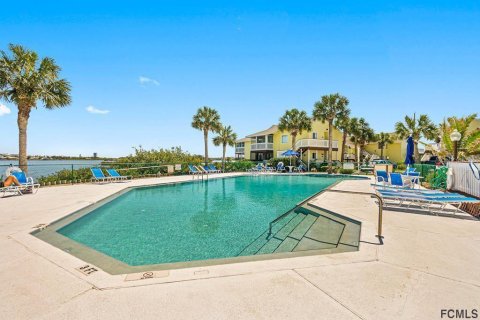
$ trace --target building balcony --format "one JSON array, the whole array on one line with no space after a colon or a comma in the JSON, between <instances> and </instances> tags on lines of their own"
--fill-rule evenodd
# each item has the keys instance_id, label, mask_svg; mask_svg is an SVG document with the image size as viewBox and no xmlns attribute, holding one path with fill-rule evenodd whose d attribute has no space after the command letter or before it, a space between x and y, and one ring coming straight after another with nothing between
<instances>
[{"instance_id":1,"label":"building balcony","mask_svg":"<svg viewBox=\"0 0 480 320\"><path fill-rule=\"evenodd\" d=\"M259 151L272 150L273 152L273 143L252 143L251 146L251 151Z\"/></svg>"},{"instance_id":2,"label":"building balcony","mask_svg":"<svg viewBox=\"0 0 480 320\"><path fill-rule=\"evenodd\" d=\"M245 150L245 148L243 147L236 147L235 149L235 153L238 154L244 154Z\"/></svg>"},{"instance_id":3,"label":"building balcony","mask_svg":"<svg viewBox=\"0 0 480 320\"><path fill-rule=\"evenodd\" d=\"M324 139L300 139L302 140L298 140L295 144L295 149L297 150L301 148L307 148L324 149L328 149L329 147L329 141ZM334 149L338 149L338 140L332 140L332 148Z\"/></svg>"}]
</instances>

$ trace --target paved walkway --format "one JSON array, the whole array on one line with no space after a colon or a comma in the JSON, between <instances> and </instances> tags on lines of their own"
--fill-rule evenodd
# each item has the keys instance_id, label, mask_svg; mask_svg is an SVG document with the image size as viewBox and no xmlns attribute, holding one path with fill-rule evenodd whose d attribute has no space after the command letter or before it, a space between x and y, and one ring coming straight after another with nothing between
<instances>
[{"instance_id":1,"label":"paved walkway","mask_svg":"<svg viewBox=\"0 0 480 320\"><path fill-rule=\"evenodd\" d=\"M190 178L186 177L169 177L133 181L127 184L83 185L43 188L35 195L0 199L0 319L261 319L441 319L441 309L480 309L480 222L391 211L384 211L384 245L379 245L376 237L377 219L377 206L374 200L367 196L327 193L312 201L317 205L362 221L361 246L358 252L241 263L208 267L174 270L153 279L130 281L124 276L112 276L100 271L88 277L75 270L83 262L29 235L38 224L48 223L131 185L166 183ZM336 188L346 190L370 191L369 181L351 181L342 181Z\"/></svg>"}]
</instances>

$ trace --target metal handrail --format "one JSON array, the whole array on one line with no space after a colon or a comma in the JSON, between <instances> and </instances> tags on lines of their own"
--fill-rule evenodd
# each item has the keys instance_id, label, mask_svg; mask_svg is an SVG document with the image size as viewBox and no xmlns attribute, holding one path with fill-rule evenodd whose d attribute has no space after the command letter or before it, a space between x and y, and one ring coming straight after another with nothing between
<instances>
[{"instance_id":1,"label":"metal handrail","mask_svg":"<svg viewBox=\"0 0 480 320\"><path fill-rule=\"evenodd\" d=\"M382 228L383 220L383 201L381 197L375 193L343 190L331 189L325 189L304 200L300 203L294 208L286 212L280 216L270 222L269 227L269 235L271 234L273 223L277 222L283 218L287 215L293 210L298 208L313 198L318 196L326 192L332 192L350 194L368 195L375 198L379 201L378 222L378 227L377 232L379 233L375 236L378 237L381 244L383 244Z\"/></svg>"},{"instance_id":2,"label":"metal handrail","mask_svg":"<svg viewBox=\"0 0 480 320\"><path fill-rule=\"evenodd\" d=\"M285 217L291 212L302 206L304 204L313 198L325 192L325 190L322 190L309 197L298 203L297 204L296 206L288 210L284 213L273 220L269 223L269 231L268 236L271 235L272 231L273 224L279 221Z\"/></svg>"}]
</instances>

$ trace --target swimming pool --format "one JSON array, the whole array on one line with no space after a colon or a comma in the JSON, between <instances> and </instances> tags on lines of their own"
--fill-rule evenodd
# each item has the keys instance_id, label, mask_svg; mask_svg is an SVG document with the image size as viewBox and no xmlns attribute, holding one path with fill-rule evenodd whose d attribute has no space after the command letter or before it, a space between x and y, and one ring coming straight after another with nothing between
<instances>
[{"instance_id":1,"label":"swimming pool","mask_svg":"<svg viewBox=\"0 0 480 320\"><path fill-rule=\"evenodd\" d=\"M265 233L270 221L294 207L300 201L328 187L343 178L314 175L261 175L259 176L244 176L147 187L130 188L127 192L112 198L86 212L81 212L74 220L52 225L50 232L44 239L52 236L52 231L61 236L60 246L67 251L78 251L82 248L68 248L68 242L72 240L83 248L89 248L94 250L130 266L152 265L235 257L242 255L259 253L244 251L261 235ZM292 217L288 217L279 227L283 227ZM42 238L41 231L37 236Z\"/></svg>"}]
</instances>

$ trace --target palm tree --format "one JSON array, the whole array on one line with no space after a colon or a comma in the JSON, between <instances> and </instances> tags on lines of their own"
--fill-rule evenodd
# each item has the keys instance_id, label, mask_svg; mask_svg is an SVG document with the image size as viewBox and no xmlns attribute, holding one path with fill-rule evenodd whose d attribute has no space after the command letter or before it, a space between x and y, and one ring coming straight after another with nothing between
<instances>
[{"instance_id":1,"label":"palm tree","mask_svg":"<svg viewBox=\"0 0 480 320\"><path fill-rule=\"evenodd\" d=\"M480 130L469 130L470 124L474 121L478 114L473 114L468 116L459 118L455 117L448 117L440 126L441 139L443 151L445 153L453 154L454 150L453 144L450 138L452 131L456 129L461 135L461 139L457 142L459 153L458 158L465 159L467 156L480 154Z\"/></svg>"},{"instance_id":2,"label":"palm tree","mask_svg":"<svg viewBox=\"0 0 480 320\"><path fill-rule=\"evenodd\" d=\"M220 116L216 110L206 106L202 106L204 107L198 109L196 114L193 116L192 127L199 130L203 131L204 137L205 159L205 164L209 163L208 162L208 134L210 131L215 133L219 131L221 127L220 120Z\"/></svg>"},{"instance_id":3,"label":"palm tree","mask_svg":"<svg viewBox=\"0 0 480 320\"><path fill-rule=\"evenodd\" d=\"M38 54L19 45L9 44L11 55L4 51L0 51L0 98L15 104L18 109L17 123L19 131L19 164L22 170L27 171L27 130L28 122L32 108L36 108L39 101L48 109L53 109L68 106L71 102L71 98L70 94L71 88L70 84L67 80L59 78L59 73L61 69L52 58L45 57L39 62Z\"/></svg>"},{"instance_id":4,"label":"palm tree","mask_svg":"<svg viewBox=\"0 0 480 320\"><path fill-rule=\"evenodd\" d=\"M381 153L380 158L383 159L384 152L384 148L389 144L392 144L393 142L393 138L389 133L381 132L380 133L376 135L376 140L378 143L378 148L380 149Z\"/></svg>"},{"instance_id":5,"label":"palm tree","mask_svg":"<svg viewBox=\"0 0 480 320\"><path fill-rule=\"evenodd\" d=\"M337 129L341 130L343 134L342 141L342 146L341 151L342 149L341 158L341 162L343 163L345 159L345 154L346 142L348 135L350 131L350 119L349 115L351 110L347 110L349 111L341 115L335 119L334 125Z\"/></svg>"},{"instance_id":6,"label":"palm tree","mask_svg":"<svg viewBox=\"0 0 480 320\"><path fill-rule=\"evenodd\" d=\"M222 171L226 170L225 169L225 159L226 149L227 145L232 146L234 146L237 138L236 132L235 134L230 126L222 126L219 131L217 136L213 138L213 142L215 146L219 146L222 145L223 147L222 164Z\"/></svg>"},{"instance_id":7,"label":"palm tree","mask_svg":"<svg viewBox=\"0 0 480 320\"><path fill-rule=\"evenodd\" d=\"M350 141L354 143L355 153L355 158L358 163L359 161L358 156L358 145L357 136L359 125L359 119L355 117L351 117L348 124L348 129L350 136Z\"/></svg>"},{"instance_id":8,"label":"palm tree","mask_svg":"<svg viewBox=\"0 0 480 320\"><path fill-rule=\"evenodd\" d=\"M415 161L419 163L420 159L418 148L419 141L423 136L427 139L432 140L436 138L437 132L437 128L429 118L427 114L420 115L417 120L416 115L414 112L413 118L405 115L405 123L397 122L395 126L395 131L400 139L404 139L411 135L414 141L414 151Z\"/></svg>"},{"instance_id":9,"label":"palm tree","mask_svg":"<svg viewBox=\"0 0 480 320\"><path fill-rule=\"evenodd\" d=\"M278 127L280 131L288 131L292 137L292 149L296 148L295 147L296 139L297 135L302 133L303 131L307 131L311 130L311 120L305 111L300 111L295 108L294 109L288 110L285 113L279 120Z\"/></svg>"},{"instance_id":10,"label":"palm tree","mask_svg":"<svg viewBox=\"0 0 480 320\"><path fill-rule=\"evenodd\" d=\"M367 143L375 141L375 135L374 131L370 127L367 121L363 118L358 119L354 118L356 123L354 123L355 127L352 131L353 140L356 144L356 151L357 159L358 163L360 163L360 158L362 154L363 149ZM358 147L358 153L357 151Z\"/></svg>"},{"instance_id":11,"label":"palm tree","mask_svg":"<svg viewBox=\"0 0 480 320\"><path fill-rule=\"evenodd\" d=\"M322 96L320 101L318 101L314 104L313 117L314 120L327 121L329 133L328 137L329 141L328 160L328 171L331 172L332 170L332 140L333 122L337 119L343 117L348 117L350 111L347 107L349 103L348 99L338 93L327 95Z\"/></svg>"}]
</instances>

